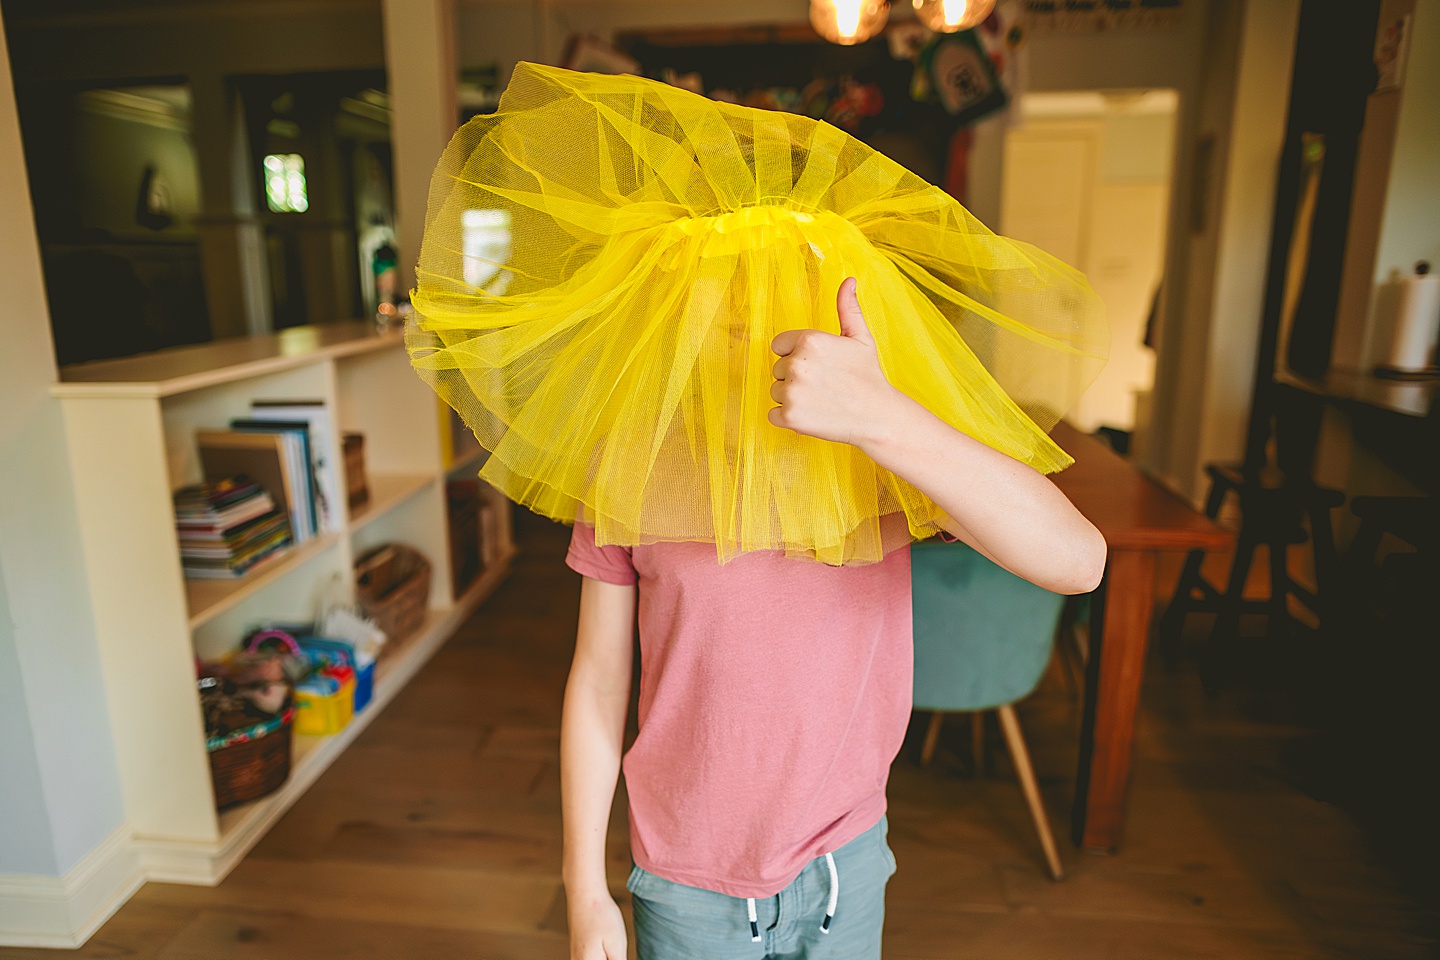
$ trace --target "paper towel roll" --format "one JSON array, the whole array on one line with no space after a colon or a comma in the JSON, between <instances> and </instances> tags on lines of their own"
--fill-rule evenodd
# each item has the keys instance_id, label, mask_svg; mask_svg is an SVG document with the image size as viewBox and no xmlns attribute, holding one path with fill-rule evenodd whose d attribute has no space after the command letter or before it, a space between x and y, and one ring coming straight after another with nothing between
<instances>
[{"instance_id":1,"label":"paper towel roll","mask_svg":"<svg viewBox=\"0 0 1440 960\"><path fill-rule=\"evenodd\" d=\"M1430 366L1437 342L1437 333L1440 329L1440 276L1428 274L1428 264L1417 264L1416 274L1401 280L1393 339L1385 367L1402 372L1419 372Z\"/></svg>"}]
</instances>

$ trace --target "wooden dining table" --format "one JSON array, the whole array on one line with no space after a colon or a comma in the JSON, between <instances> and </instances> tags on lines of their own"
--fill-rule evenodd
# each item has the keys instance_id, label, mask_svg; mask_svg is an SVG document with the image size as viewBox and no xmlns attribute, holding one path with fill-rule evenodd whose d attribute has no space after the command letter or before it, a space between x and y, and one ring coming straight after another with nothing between
<instances>
[{"instance_id":1,"label":"wooden dining table","mask_svg":"<svg viewBox=\"0 0 1440 960\"><path fill-rule=\"evenodd\" d=\"M1154 604L1157 554L1168 552L1221 549L1233 543L1233 536L1098 440L1061 421L1051 437L1076 460L1072 466L1053 477L1056 484L1105 537L1109 553L1104 579L1092 598L1089 655L1073 822L1073 841L1086 850L1112 852L1120 847L1137 709Z\"/></svg>"}]
</instances>

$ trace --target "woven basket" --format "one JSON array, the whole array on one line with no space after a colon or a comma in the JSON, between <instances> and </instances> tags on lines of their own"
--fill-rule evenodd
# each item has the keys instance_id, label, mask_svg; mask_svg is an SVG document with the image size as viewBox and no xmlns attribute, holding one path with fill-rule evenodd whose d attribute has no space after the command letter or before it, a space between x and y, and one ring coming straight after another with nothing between
<instances>
[{"instance_id":1,"label":"woven basket","mask_svg":"<svg viewBox=\"0 0 1440 960\"><path fill-rule=\"evenodd\" d=\"M371 551L357 560L355 567L357 598L363 613L377 624L386 634L389 640L382 649L382 655L390 653L419 629L425 620L430 590L431 564L418 550L401 544L386 544Z\"/></svg>"},{"instance_id":2,"label":"woven basket","mask_svg":"<svg viewBox=\"0 0 1440 960\"><path fill-rule=\"evenodd\" d=\"M292 707L271 721L235 733L225 738L213 738L209 745L209 758L217 808L222 809L264 796L281 786L288 778L291 762L292 727L294 712Z\"/></svg>"}]
</instances>

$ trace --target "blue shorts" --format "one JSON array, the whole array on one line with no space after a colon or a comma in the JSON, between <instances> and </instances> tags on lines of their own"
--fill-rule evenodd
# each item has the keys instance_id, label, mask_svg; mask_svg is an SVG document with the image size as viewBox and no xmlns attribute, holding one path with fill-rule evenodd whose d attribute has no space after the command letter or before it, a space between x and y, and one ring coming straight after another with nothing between
<instances>
[{"instance_id":1,"label":"blue shorts","mask_svg":"<svg viewBox=\"0 0 1440 960\"><path fill-rule=\"evenodd\" d=\"M627 883L632 899L638 960L880 960L885 887L896 863L886 840L888 823L884 817L874 826L827 857L813 859L790 884L774 896L753 901L756 922L752 926L748 900L666 880L635 866ZM831 897L832 877L837 881L834 913L826 932L822 931Z\"/></svg>"}]
</instances>

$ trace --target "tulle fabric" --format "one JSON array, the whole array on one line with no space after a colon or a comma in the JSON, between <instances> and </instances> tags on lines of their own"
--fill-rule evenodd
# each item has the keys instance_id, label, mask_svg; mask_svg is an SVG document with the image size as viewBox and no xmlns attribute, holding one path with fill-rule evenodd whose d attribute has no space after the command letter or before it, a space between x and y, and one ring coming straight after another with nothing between
<instances>
[{"instance_id":1,"label":"tulle fabric","mask_svg":"<svg viewBox=\"0 0 1440 960\"><path fill-rule=\"evenodd\" d=\"M719 103L661 83L520 63L494 115L475 118L457 132L434 173L407 341L413 365L492 452L480 475L512 499L556 520L592 522L598 544L640 545L661 541L712 541L722 562L746 551L775 550L832 564L875 562L896 546L937 532L944 514L931 500L851 446L805 437L769 424L772 338L785 329L810 328L839 333L835 292L851 275L889 381L957 429L1048 474L1072 462L1046 433L1098 371L1108 342L1099 301L1080 273L1033 247L996 236L942 191L832 126L803 117Z\"/></svg>"}]
</instances>

